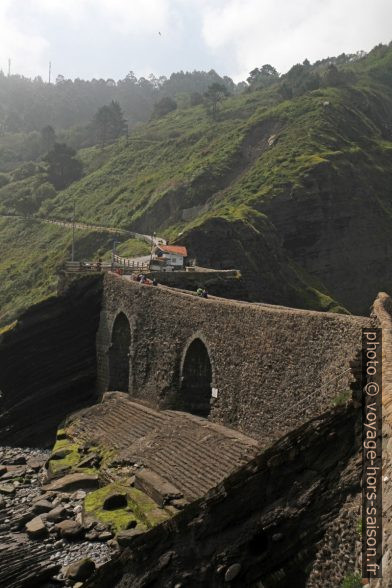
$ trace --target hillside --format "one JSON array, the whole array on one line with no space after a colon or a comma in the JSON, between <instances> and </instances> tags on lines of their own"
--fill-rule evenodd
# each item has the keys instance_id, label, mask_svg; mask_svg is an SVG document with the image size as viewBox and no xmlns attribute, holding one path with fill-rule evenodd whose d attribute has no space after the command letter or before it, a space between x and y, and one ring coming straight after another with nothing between
<instances>
[{"instance_id":1,"label":"hillside","mask_svg":"<svg viewBox=\"0 0 392 588\"><path fill-rule=\"evenodd\" d=\"M316 309L343 310L365 314L378 291L392 289L392 48L379 46L362 59L340 66L335 80L324 64L285 75L271 87L228 98L222 103L215 121L202 105L181 109L134 129L128 141L122 139L103 150L95 147L79 152L87 170L84 178L57 194L46 194L36 216L70 219L75 198L78 220L149 233L155 232L178 243L186 244L200 265L240 269L247 285L249 299ZM30 279L38 300L41 296L40 283L61 259L70 237L63 232L52 236L41 247L42 225L21 221L28 235L19 245L21 255L28 255L36 273ZM0 274L2 285L2 307L10 308L13 293L18 284L22 301L28 288L16 261L14 247L9 251L4 246L23 230L12 219L2 219L0 233L2 260ZM27 192L42 171L26 179L13 181L0 190L0 210L7 211L22 181ZM297 91L296 83L305 79L320 75L321 82L317 89ZM14 264L12 289L4 291L10 263ZM44 256L31 254L30 240L37 242L37 249L47 248ZM92 239L89 254L105 245ZM294 90L287 100L285 93L289 84ZM15 308L23 303L17 298Z\"/></svg>"}]
</instances>

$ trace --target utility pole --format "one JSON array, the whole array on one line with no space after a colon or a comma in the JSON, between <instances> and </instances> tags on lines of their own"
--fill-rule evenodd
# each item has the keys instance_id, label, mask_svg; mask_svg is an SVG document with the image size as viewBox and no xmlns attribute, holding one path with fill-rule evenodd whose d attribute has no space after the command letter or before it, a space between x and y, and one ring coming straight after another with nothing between
<instances>
[{"instance_id":1,"label":"utility pole","mask_svg":"<svg viewBox=\"0 0 392 588\"><path fill-rule=\"evenodd\" d=\"M8 62L8 77L10 77L11 73L11 60L9 57Z\"/></svg>"},{"instance_id":2,"label":"utility pole","mask_svg":"<svg viewBox=\"0 0 392 588\"><path fill-rule=\"evenodd\" d=\"M51 82L51 67L52 65L50 60L49 65L49 72L48 79L50 85Z\"/></svg>"},{"instance_id":3,"label":"utility pole","mask_svg":"<svg viewBox=\"0 0 392 588\"><path fill-rule=\"evenodd\" d=\"M73 200L73 212L72 231L72 256L71 260L74 261L75 253L75 209L76 205L75 204L75 200Z\"/></svg>"},{"instance_id":4,"label":"utility pole","mask_svg":"<svg viewBox=\"0 0 392 588\"><path fill-rule=\"evenodd\" d=\"M116 251L116 244L120 243L120 241L118 241L115 239L113 240L112 257L112 267L114 267Z\"/></svg>"},{"instance_id":5,"label":"utility pole","mask_svg":"<svg viewBox=\"0 0 392 588\"><path fill-rule=\"evenodd\" d=\"M156 234L155 231L151 237L151 243L150 260L150 266L151 266L153 251L153 250L155 243L155 236Z\"/></svg>"}]
</instances>

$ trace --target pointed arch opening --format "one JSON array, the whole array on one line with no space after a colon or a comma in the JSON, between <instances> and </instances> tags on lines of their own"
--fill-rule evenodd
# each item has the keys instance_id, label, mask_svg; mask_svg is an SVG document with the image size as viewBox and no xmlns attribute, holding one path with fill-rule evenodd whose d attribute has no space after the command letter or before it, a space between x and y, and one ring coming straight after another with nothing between
<instances>
[{"instance_id":1,"label":"pointed arch opening","mask_svg":"<svg viewBox=\"0 0 392 588\"><path fill-rule=\"evenodd\" d=\"M109 384L109 389L115 391L129 392L130 358L131 332L129 321L125 314L121 312L117 316L114 322L112 331L111 344L109 352L109 369L110 373Z\"/></svg>"},{"instance_id":2,"label":"pointed arch opening","mask_svg":"<svg viewBox=\"0 0 392 588\"><path fill-rule=\"evenodd\" d=\"M182 366L179 400L179 409L207 419L211 408L211 390L213 374L212 370L212 366L208 350L204 342L199 338L195 338L190 344L186 351Z\"/></svg>"}]
</instances>

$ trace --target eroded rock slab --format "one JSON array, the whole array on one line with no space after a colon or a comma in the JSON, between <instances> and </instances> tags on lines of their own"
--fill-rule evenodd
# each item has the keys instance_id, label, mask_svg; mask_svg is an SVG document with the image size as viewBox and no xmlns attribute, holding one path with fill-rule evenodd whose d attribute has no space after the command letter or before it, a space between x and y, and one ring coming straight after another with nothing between
<instances>
[{"instance_id":1,"label":"eroded rock slab","mask_svg":"<svg viewBox=\"0 0 392 588\"><path fill-rule=\"evenodd\" d=\"M41 488L45 491L64 491L69 492L74 491L80 489L97 489L99 486L99 480L98 476L94 475L90 475L81 473L73 473L62 477L47 484Z\"/></svg>"}]
</instances>

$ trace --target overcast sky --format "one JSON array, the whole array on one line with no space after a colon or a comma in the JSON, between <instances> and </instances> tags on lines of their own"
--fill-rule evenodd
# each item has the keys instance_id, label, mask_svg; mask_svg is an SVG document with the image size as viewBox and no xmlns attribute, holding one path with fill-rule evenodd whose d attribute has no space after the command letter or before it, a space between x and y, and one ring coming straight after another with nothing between
<instances>
[{"instance_id":1,"label":"overcast sky","mask_svg":"<svg viewBox=\"0 0 392 588\"><path fill-rule=\"evenodd\" d=\"M138 77L147 74L166 75L178 70L213 69L238 81L245 79L250 70L265 63L272 63L282 74L292 65L307 58L312 61L332 55L370 49L380 42L387 43L392 40L392 0L0 0L0 68L7 72L10 57L12 72L32 77L40 74L46 81L48 74L48 62L52 61L53 79L60 73L68 78L123 78L132 69Z\"/></svg>"}]
</instances>

